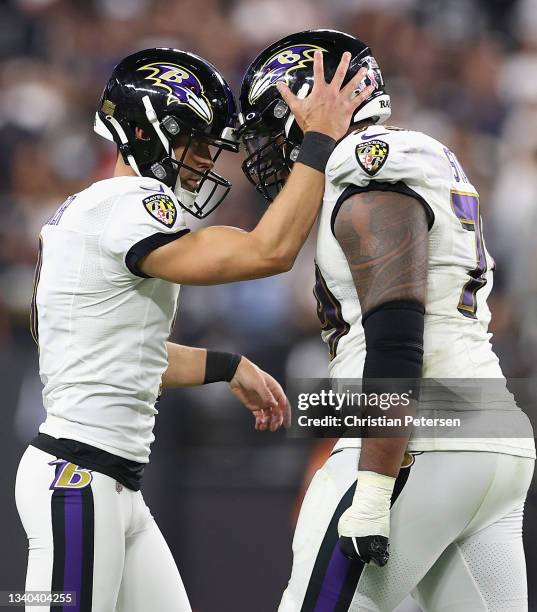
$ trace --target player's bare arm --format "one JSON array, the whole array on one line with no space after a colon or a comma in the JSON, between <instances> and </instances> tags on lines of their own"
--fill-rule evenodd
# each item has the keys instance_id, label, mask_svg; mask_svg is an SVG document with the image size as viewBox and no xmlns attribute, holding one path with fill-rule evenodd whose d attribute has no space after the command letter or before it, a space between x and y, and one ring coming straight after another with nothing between
<instances>
[{"instance_id":1,"label":"player's bare arm","mask_svg":"<svg viewBox=\"0 0 537 612\"><path fill-rule=\"evenodd\" d=\"M147 275L182 284L206 285L253 279L283 272L290 269L311 228L319 209L324 191L324 173L302 162L299 156L285 186L253 231L247 232L237 228L216 226L193 232L182 238L153 251L140 262L140 269ZM314 65L314 84L311 94L302 100L296 96L283 84L278 84L279 90L305 134L316 132L325 135L334 142L345 134L354 111L373 91L372 87L366 88L357 95L353 95L366 74L365 70L360 70L346 86L341 88L350 60L350 54L344 54L335 75L329 84L325 81L321 53L316 53Z\"/></svg>"},{"instance_id":2,"label":"player's bare arm","mask_svg":"<svg viewBox=\"0 0 537 612\"><path fill-rule=\"evenodd\" d=\"M275 431L283 425L287 427L290 423L289 405L282 388L276 380L242 355L233 376L228 382L232 392L255 417L255 428L259 430L266 430ZM201 385L207 383L207 363L209 350L205 349L186 346L167 342L168 366L162 378L162 388L172 388Z\"/></svg>"},{"instance_id":3,"label":"player's bare arm","mask_svg":"<svg viewBox=\"0 0 537 612\"><path fill-rule=\"evenodd\" d=\"M428 240L427 218L423 205L413 198L399 193L374 191L353 195L342 204L335 221L335 234L349 264L364 317L376 307L393 300L413 300L424 304L426 297Z\"/></svg>"},{"instance_id":4,"label":"player's bare arm","mask_svg":"<svg viewBox=\"0 0 537 612\"><path fill-rule=\"evenodd\" d=\"M417 378L421 375L423 336L423 318L426 293L428 250L428 228L426 214L422 204L412 197L397 193L372 191L352 196L344 202L338 213L334 228L336 237L347 259L361 305L367 346L367 352L363 376L365 385L368 378ZM407 444L410 431L399 437L367 437L362 440L357 487L353 504L341 518L340 533L349 544L356 542L356 546L368 546L370 537L379 535L387 539L389 528L390 499ZM381 551L381 557L372 559L382 566L387 560L387 550ZM370 506L378 508L378 516L371 521Z\"/></svg>"},{"instance_id":5,"label":"player's bare arm","mask_svg":"<svg viewBox=\"0 0 537 612\"><path fill-rule=\"evenodd\" d=\"M204 381L206 368L207 350L203 348L191 347L170 342L166 342L166 346L168 358L168 366L162 377L162 388L175 388L202 385Z\"/></svg>"}]
</instances>

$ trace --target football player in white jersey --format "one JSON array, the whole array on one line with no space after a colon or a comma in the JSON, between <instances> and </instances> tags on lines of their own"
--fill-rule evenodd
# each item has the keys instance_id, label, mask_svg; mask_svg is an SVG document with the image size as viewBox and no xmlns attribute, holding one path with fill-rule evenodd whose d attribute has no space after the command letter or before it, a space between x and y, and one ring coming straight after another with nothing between
<instances>
[{"instance_id":1,"label":"football player in white jersey","mask_svg":"<svg viewBox=\"0 0 537 612\"><path fill-rule=\"evenodd\" d=\"M157 402L161 387L196 385L223 380L254 415L256 429L274 431L288 420L287 401L278 383L242 356L167 343L176 310L179 284L212 284L257 278L290 269L321 205L326 161L361 100L352 96L363 74L341 89L351 55L345 55L330 85L324 81L321 55L316 60L317 87L307 99L296 99L297 117L306 133L303 151L285 189L252 232L228 227L211 227L191 232L186 227L184 211L202 219L221 202L231 185L212 170L222 149L237 150L234 126L236 112L232 92L216 68L196 55L172 49L149 49L129 56L116 66L102 97L96 117L95 131L118 144L118 157L113 177L99 182L68 198L42 229L32 312L32 331L38 343L46 420L20 462L16 486L17 507L30 543L26 590L73 593L79 611L182 612L191 608L173 558L139 491L144 465L148 462ZM51 610L62 603L61 598L51 601Z\"/></svg>"},{"instance_id":2,"label":"football player in white jersey","mask_svg":"<svg viewBox=\"0 0 537 612\"><path fill-rule=\"evenodd\" d=\"M519 436L494 437L482 430L471 437L442 436L425 438L400 429L395 436L367 437L341 437L323 468L315 475L304 500L293 542L292 574L279 608L281 612L393 611L411 592L424 611L476 612L480 609L501 612L527 610L527 589L522 534L523 506L534 468L535 449L530 423L507 391L501 369L490 343L488 297L492 287L493 262L484 244L478 194L453 153L441 143L421 133L383 125L390 115L390 102L379 67L367 45L352 36L335 31L317 30L290 35L267 48L253 61L244 78L240 98L241 137L250 153L242 168L256 187L270 201L284 184L302 145L302 133L293 116L296 101L290 92L307 94L315 81L312 71L312 53L322 51L327 77L332 73L343 50L353 54L347 78L365 66L368 74L360 86L375 85L374 93L357 109L346 135L337 145L327 164L324 200L318 223L315 289L323 339L329 347L331 379L362 379L367 389L385 379L400 392L412 380L417 388L424 379L495 379L501 391L501 401L509 405L510 425Z\"/></svg>"}]
</instances>

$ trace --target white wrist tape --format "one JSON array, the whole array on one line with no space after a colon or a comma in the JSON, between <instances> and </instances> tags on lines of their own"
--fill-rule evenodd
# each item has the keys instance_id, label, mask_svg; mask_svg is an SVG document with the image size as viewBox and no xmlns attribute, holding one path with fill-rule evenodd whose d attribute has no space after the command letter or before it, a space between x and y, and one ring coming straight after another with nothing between
<instances>
[{"instance_id":1,"label":"white wrist tape","mask_svg":"<svg viewBox=\"0 0 537 612\"><path fill-rule=\"evenodd\" d=\"M338 524L338 531L340 536L353 537L364 537L374 535L389 537L390 521L390 510L391 500L396 478L368 471L358 471L357 485L352 504L342 515Z\"/></svg>"}]
</instances>

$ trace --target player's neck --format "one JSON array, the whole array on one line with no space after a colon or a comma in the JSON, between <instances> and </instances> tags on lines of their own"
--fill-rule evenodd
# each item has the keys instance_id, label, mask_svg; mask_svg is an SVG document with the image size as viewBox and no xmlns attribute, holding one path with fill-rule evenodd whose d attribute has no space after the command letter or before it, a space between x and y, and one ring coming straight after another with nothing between
<instances>
[{"instance_id":1,"label":"player's neck","mask_svg":"<svg viewBox=\"0 0 537 612\"><path fill-rule=\"evenodd\" d=\"M373 120L368 119L358 122L352 123L349 128L349 129L346 134L346 136L355 131L364 129L369 126L374 124Z\"/></svg>"},{"instance_id":2,"label":"player's neck","mask_svg":"<svg viewBox=\"0 0 537 612\"><path fill-rule=\"evenodd\" d=\"M137 176L131 167L125 163L121 155L118 155L117 158L113 174L113 177L128 176Z\"/></svg>"}]
</instances>

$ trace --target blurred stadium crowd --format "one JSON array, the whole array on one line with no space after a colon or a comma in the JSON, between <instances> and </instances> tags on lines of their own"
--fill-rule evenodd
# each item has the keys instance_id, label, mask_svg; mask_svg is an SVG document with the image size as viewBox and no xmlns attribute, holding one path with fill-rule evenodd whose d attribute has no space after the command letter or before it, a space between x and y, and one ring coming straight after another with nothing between
<instances>
[{"instance_id":1,"label":"blurred stadium crowd","mask_svg":"<svg viewBox=\"0 0 537 612\"><path fill-rule=\"evenodd\" d=\"M151 46L173 46L197 52L217 65L237 90L247 62L266 44L289 32L321 25L345 30L368 41L379 61L393 99L392 124L419 129L441 139L454 150L480 192L488 246L498 263L493 298L495 343L501 353L506 374L525 377L537 368L536 247L534 235L537 221L537 1L475 0L331 0L234 0L11 0L0 5L0 213L0 347L5 349L25 335L39 229L66 196L111 173L114 148L91 132L91 124L99 95L116 61L133 50ZM324 367L324 347L308 343L318 332L312 296L311 244L292 273L274 279L227 287L184 290L176 336L187 342L228 344L243 352L273 349L281 367L290 351L299 351L304 342L308 348L297 361L314 360L304 371L312 372ZM234 182L233 192L209 222L251 227L262 212L262 204L241 174L239 157L229 155L220 171Z\"/></svg>"},{"instance_id":2,"label":"blurred stadium crowd","mask_svg":"<svg viewBox=\"0 0 537 612\"><path fill-rule=\"evenodd\" d=\"M28 441L43 418L35 350L27 328L39 229L66 197L112 172L115 149L92 132L92 122L99 96L114 65L123 55L150 46L172 46L196 52L215 63L237 92L244 69L261 48L285 34L307 28L328 27L350 32L370 44L383 72L394 110L390 124L422 130L441 140L455 152L480 194L488 249L496 260L495 288L491 298L494 342L508 377L537 377L537 41L537 0L5 0L0 3L0 367L3 387L14 387L4 408L20 445ZM311 238L292 272L267 280L210 288L183 288L174 339L183 343L244 352L282 380L287 376L324 376L328 357L320 339L312 291L314 242ZM226 402L233 403L218 386L172 394L162 401L157 437L195 450L185 461L179 483L184 487L218 485L224 473L229 486L295 487L304 468L305 445L278 445L281 437L257 443L236 410L226 410ZM241 173L239 157L228 153L216 170L233 181L232 193L208 222L252 228L265 207ZM207 446L237 448L256 444L257 455L230 450L225 459L199 460ZM163 414L165 407L179 401L184 409ZM268 461L275 469L262 469Z\"/></svg>"}]
</instances>

